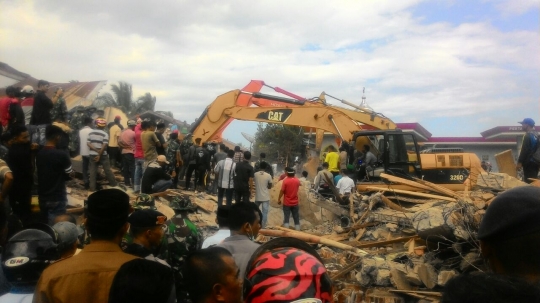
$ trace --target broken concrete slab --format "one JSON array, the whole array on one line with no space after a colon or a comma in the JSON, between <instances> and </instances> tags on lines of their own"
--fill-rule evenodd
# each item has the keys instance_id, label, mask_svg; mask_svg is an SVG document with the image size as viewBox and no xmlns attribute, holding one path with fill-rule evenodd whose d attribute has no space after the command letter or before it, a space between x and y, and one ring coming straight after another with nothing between
<instances>
[{"instance_id":1,"label":"broken concrete slab","mask_svg":"<svg viewBox=\"0 0 540 303\"><path fill-rule=\"evenodd\" d=\"M455 226L451 220L449 220L449 215L453 212L453 207L444 207L439 206L420 211L413 214L412 221L413 226L419 236L425 239L431 236L441 236L449 238L453 238L453 233Z\"/></svg>"},{"instance_id":2,"label":"broken concrete slab","mask_svg":"<svg viewBox=\"0 0 540 303\"><path fill-rule=\"evenodd\" d=\"M444 286L449 280L458 275L458 273L454 270L441 270L439 273L437 281L437 284L440 286Z\"/></svg>"},{"instance_id":3,"label":"broken concrete slab","mask_svg":"<svg viewBox=\"0 0 540 303\"><path fill-rule=\"evenodd\" d=\"M424 263L418 266L418 275L425 286L429 289L433 289L437 284L438 279L438 275L435 269L431 264Z\"/></svg>"}]
</instances>

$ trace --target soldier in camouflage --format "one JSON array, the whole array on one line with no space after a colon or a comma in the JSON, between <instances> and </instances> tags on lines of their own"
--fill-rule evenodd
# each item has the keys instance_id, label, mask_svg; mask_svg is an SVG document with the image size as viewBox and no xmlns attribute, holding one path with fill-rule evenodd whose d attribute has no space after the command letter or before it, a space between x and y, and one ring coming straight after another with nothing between
<instances>
[{"instance_id":1,"label":"soldier in camouflage","mask_svg":"<svg viewBox=\"0 0 540 303\"><path fill-rule=\"evenodd\" d=\"M71 135L70 133L69 149L72 154L79 154L79 132L84 126L84 119L87 115L83 106L78 106L75 111L70 120L69 125L72 130Z\"/></svg>"},{"instance_id":2,"label":"soldier in camouflage","mask_svg":"<svg viewBox=\"0 0 540 303\"><path fill-rule=\"evenodd\" d=\"M180 146L180 151L181 155L184 165L181 167L178 180L183 180L187 171L187 169L189 161L188 156L190 147L194 144L193 139L191 134L189 134L181 141Z\"/></svg>"},{"instance_id":3,"label":"soldier in camouflage","mask_svg":"<svg viewBox=\"0 0 540 303\"><path fill-rule=\"evenodd\" d=\"M189 302L188 296L183 285L182 271L185 259L189 253L202 248L203 237L194 223L189 220L188 213L193 211L197 208L191 202L190 197L174 197L169 206L175 211L176 215L167 222L168 229L165 237L167 238L167 253L166 260L171 266L174 272L178 302Z\"/></svg>"},{"instance_id":4,"label":"soldier in camouflage","mask_svg":"<svg viewBox=\"0 0 540 303\"><path fill-rule=\"evenodd\" d=\"M168 173L172 175L172 171L175 171L175 177L172 178L173 183L171 188L175 189L177 188L178 180L178 176L183 163L180 151L180 143L178 139L178 133L173 132L170 136L166 150L166 158L169 163L169 167L167 169Z\"/></svg>"},{"instance_id":5,"label":"soldier in camouflage","mask_svg":"<svg viewBox=\"0 0 540 303\"><path fill-rule=\"evenodd\" d=\"M132 206L135 211L144 209L148 209L157 210L156 206L155 205L155 201L153 197L147 194L140 194L136 199L136 200ZM121 243L120 245L123 250L127 247L127 245L131 244L133 239L132 238L130 234L131 233L126 233L122 239ZM165 237L162 238L165 239Z\"/></svg>"},{"instance_id":6,"label":"soldier in camouflage","mask_svg":"<svg viewBox=\"0 0 540 303\"><path fill-rule=\"evenodd\" d=\"M52 122L67 122L67 109L66 102L64 98L64 93L63 89L59 87L56 91L54 96L53 97L52 102L53 100L53 107L50 112Z\"/></svg>"}]
</instances>

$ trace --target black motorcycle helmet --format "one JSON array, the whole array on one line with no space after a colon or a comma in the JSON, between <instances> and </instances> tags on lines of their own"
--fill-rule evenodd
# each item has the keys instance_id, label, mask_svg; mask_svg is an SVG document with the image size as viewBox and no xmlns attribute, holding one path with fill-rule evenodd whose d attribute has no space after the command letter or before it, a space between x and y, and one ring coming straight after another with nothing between
<instances>
[{"instance_id":1,"label":"black motorcycle helmet","mask_svg":"<svg viewBox=\"0 0 540 303\"><path fill-rule=\"evenodd\" d=\"M2 269L8 281L16 288L31 287L35 287L44 269L54 261L59 259L59 255L57 251L57 240L49 233L42 230L34 229L26 229L16 234L8 240L2 255Z\"/></svg>"}]
</instances>

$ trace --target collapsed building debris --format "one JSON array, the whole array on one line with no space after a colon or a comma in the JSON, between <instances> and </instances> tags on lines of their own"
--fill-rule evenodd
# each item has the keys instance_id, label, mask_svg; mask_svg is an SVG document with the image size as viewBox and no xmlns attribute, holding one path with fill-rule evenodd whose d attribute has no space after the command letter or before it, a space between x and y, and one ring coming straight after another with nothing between
<instances>
[{"instance_id":1,"label":"collapsed building debris","mask_svg":"<svg viewBox=\"0 0 540 303\"><path fill-rule=\"evenodd\" d=\"M302 184L299 190L301 226L302 232L281 227L283 223L283 211L276 201L282 184L276 180L272 189L267 228L260 231L258 241L263 242L273 237L295 237L316 246L334 283L336 302L436 302L440 301L444 285L452 278L462 273L485 270L476 238L478 229L486 210L497 195L505 190L526 184L505 174L486 173L479 175L477 183L470 192L454 192L422 180L407 180L387 175L383 176L390 182L385 189L373 188L366 192L352 194L347 201L340 203L325 198L313 191L308 183ZM169 217L175 213L168 205L173 196L189 197L198 210L188 217L197 225L206 238L218 230L216 222L217 198L213 195L177 190L170 190L155 195L157 208ZM73 180L68 184L70 210L82 213L84 202L88 194L80 180ZM405 184L420 190L412 191L395 189L393 184ZM136 200L136 195L127 189L132 201Z\"/></svg>"}]
</instances>

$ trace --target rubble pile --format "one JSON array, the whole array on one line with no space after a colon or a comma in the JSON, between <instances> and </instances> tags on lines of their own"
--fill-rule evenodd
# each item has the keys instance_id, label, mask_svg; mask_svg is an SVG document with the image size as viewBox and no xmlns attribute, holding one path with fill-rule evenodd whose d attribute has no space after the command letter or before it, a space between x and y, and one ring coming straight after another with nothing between
<instances>
[{"instance_id":1,"label":"rubble pile","mask_svg":"<svg viewBox=\"0 0 540 303\"><path fill-rule=\"evenodd\" d=\"M486 269L480 255L479 246L476 236L481 221L489 205L498 194L508 189L526 184L505 174L485 173L478 176L478 181L471 191L454 192L422 180L412 181L386 175L382 177L391 182L383 188L369 188L367 192L351 194L347 205L326 199L310 189L309 183L302 183L299 194L300 202L301 232L281 227L283 220L282 208L277 203L281 182L275 181L272 189L267 228L260 231L258 241L263 242L273 237L289 236L301 239L316 246L334 283L335 302L440 302L443 287L448 280L459 274ZM169 190L155 195L157 208L169 217L175 214L168 203L175 195L188 196L198 210L189 217L200 229L206 238L218 230L216 223L217 197L213 195L177 190ZM70 212L81 212L87 195L81 180L74 180L68 183ZM412 191L394 189L393 184L411 186L418 190ZM137 196L128 188L127 192L134 202Z\"/></svg>"},{"instance_id":2,"label":"rubble pile","mask_svg":"<svg viewBox=\"0 0 540 303\"><path fill-rule=\"evenodd\" d=\"M440 302L444 284L456 275L486 269L480 254L479 244L476 238L480 222L493 199L502 191L526 184L505 174L485 173L478 177L478 181L471 191L453 192L428 182L405 180L391 176L385 176L393 183L382 189L371 189L367 192L352 194L348 206L327 200L323 202L308 193L308 203L319 205L319 209L333 210L334 217L331 221L325 220L323 225L306 228L299 232L277 227L259 232L267 236L292 236L316 244L320 253L335 284L335 302ZM423 190L417 191L394 190L392 184L405 184Z\"/></svg>"}]
</instances>

